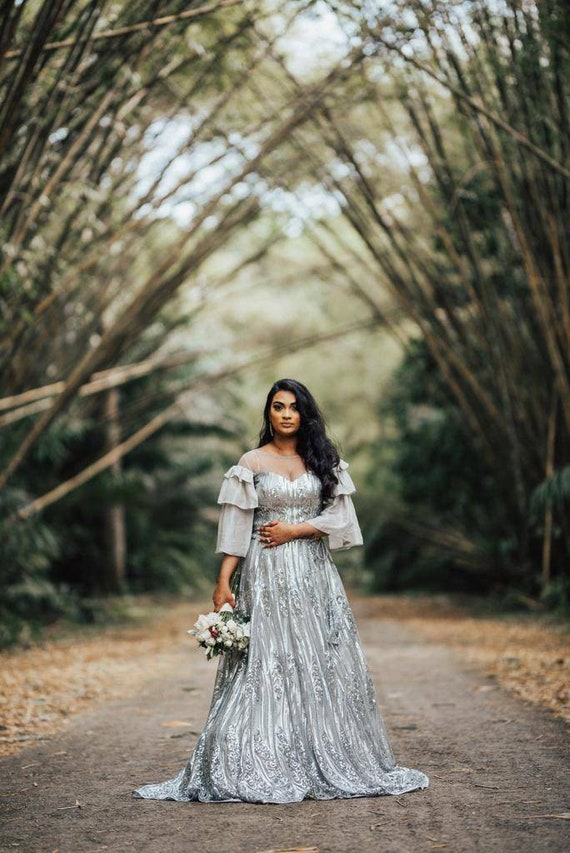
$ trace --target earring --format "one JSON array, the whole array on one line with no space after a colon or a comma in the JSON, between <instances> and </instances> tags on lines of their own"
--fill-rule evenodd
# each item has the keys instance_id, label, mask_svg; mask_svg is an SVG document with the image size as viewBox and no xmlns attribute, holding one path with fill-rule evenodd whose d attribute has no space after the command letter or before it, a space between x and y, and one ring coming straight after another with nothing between
<instances>
[{"instance_id":1,"label":"earring","mask_svg":"<svg viewBox=\"0 0 570 853\"><path fill-rule=\"evenodd\" d=\"M272 437L274 436L274 432L272 424L270 422L269 426L269 430Z\"/></svg>"}]
</instances>

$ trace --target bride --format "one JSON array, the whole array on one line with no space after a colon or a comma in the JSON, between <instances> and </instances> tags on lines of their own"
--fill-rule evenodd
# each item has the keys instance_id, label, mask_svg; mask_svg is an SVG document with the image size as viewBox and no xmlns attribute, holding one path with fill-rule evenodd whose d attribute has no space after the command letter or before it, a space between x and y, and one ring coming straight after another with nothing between
<instances>
[{"instance_id":1,"label":"bride","mask_svg":"<svg viewBox=\"0 0 570 853\"><path fill-rule=\"evenodd\" d=\"M351 496L355 489L345 463L326 434L324 420L312 395L302 383L287 379L276 382L268 393L259 447L244 454L226 473L218 501L221 507L216 553L224 554L213 599L216 612L227 602L250 621L251 636L248 654L231 653L220 658L208 719L191 757L175 778L137 788L133 796L177 801L283 803L305 800L401 794L429 786L426 774L396 764L376 700L374 686L363 653L354 618L330 551L363 543Z\"/></svg>"}]
</instances>

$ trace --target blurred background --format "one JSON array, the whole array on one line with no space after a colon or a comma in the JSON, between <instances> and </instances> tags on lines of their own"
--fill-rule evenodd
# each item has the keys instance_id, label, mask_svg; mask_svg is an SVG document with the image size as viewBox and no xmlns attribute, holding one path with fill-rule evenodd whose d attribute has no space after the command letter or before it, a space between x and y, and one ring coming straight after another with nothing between
<instances>
[{"instance_id":1,"label":"blurred background","mask_svg":"<svg viewBox=\"0 0 570 853\"><path fill-rule=\"evenodd\" d=\"M337 558L347 584L362 591L443 591L491 598L509 607L568 610L570 554L570 315L568 218L570 9L563 0L395 0L391 2L195 0L0 0L0 259L0 645L25 639L56 618L97 622L110 606L136 594L209 595L219 562L214 553L218 490L224 470L256 443L265 396L272 381L287 376L301 380L315 393L358 487L356 502L366 546Z\"/></svg>"}]
</instances>

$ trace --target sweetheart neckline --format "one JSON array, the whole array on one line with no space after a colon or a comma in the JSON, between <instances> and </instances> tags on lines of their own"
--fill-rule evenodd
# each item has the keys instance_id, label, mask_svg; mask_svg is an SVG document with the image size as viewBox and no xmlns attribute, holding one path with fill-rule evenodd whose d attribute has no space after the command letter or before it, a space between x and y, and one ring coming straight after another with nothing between
<instances>
[{"instance_id":1,"label":"sweetheart neckline","mask_svg":"<svg viewBox=\"0 0 570 853\"><path fill-rule=\"evenodd\" d=\"M303 472L302 474L295 478L291 479L282 474L276 472L268 471L263 471L261 472L255 472L253 476L260 476L264 474L268 475L267 474L278 477L289 483L295 483L299 480L313 472L307 471Z\"/></svg>"}]
</instances>

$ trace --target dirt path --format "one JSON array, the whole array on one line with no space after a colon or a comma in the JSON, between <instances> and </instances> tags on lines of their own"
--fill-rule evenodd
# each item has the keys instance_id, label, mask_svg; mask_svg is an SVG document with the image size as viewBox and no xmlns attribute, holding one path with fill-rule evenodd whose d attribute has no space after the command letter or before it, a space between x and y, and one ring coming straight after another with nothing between
<instances>
[{"instance_id":1,"label":"dirt path","mask_svg":"<svg viewBox=\"0 0 570 853\"><path fill-rule=\"evenodd\" d=\"M317 847L320 853L413 853L430 850L535 853L570 850L570 822L558 816L570 812L567 729L563 723L505 693L493 681L466 669L450 648L425 639L404 623L378 618L369 604L356 602L355 612L398 761L424 770L432 777L429 790L397 798L377 798L280 805L174 803L136 800L130 794L136 785L169 777L181 768L192 748L207 712L215 668L197 651L189 653L186 639L180 630L180 641L152 656L135 654L133 663L147 679L136 695L107 702L73 720L65 732L0 761L2 825L0 850L33 853L83 853L107 850L154 853L255 853L273 848Z\"/></svg>"}]
</instances>

